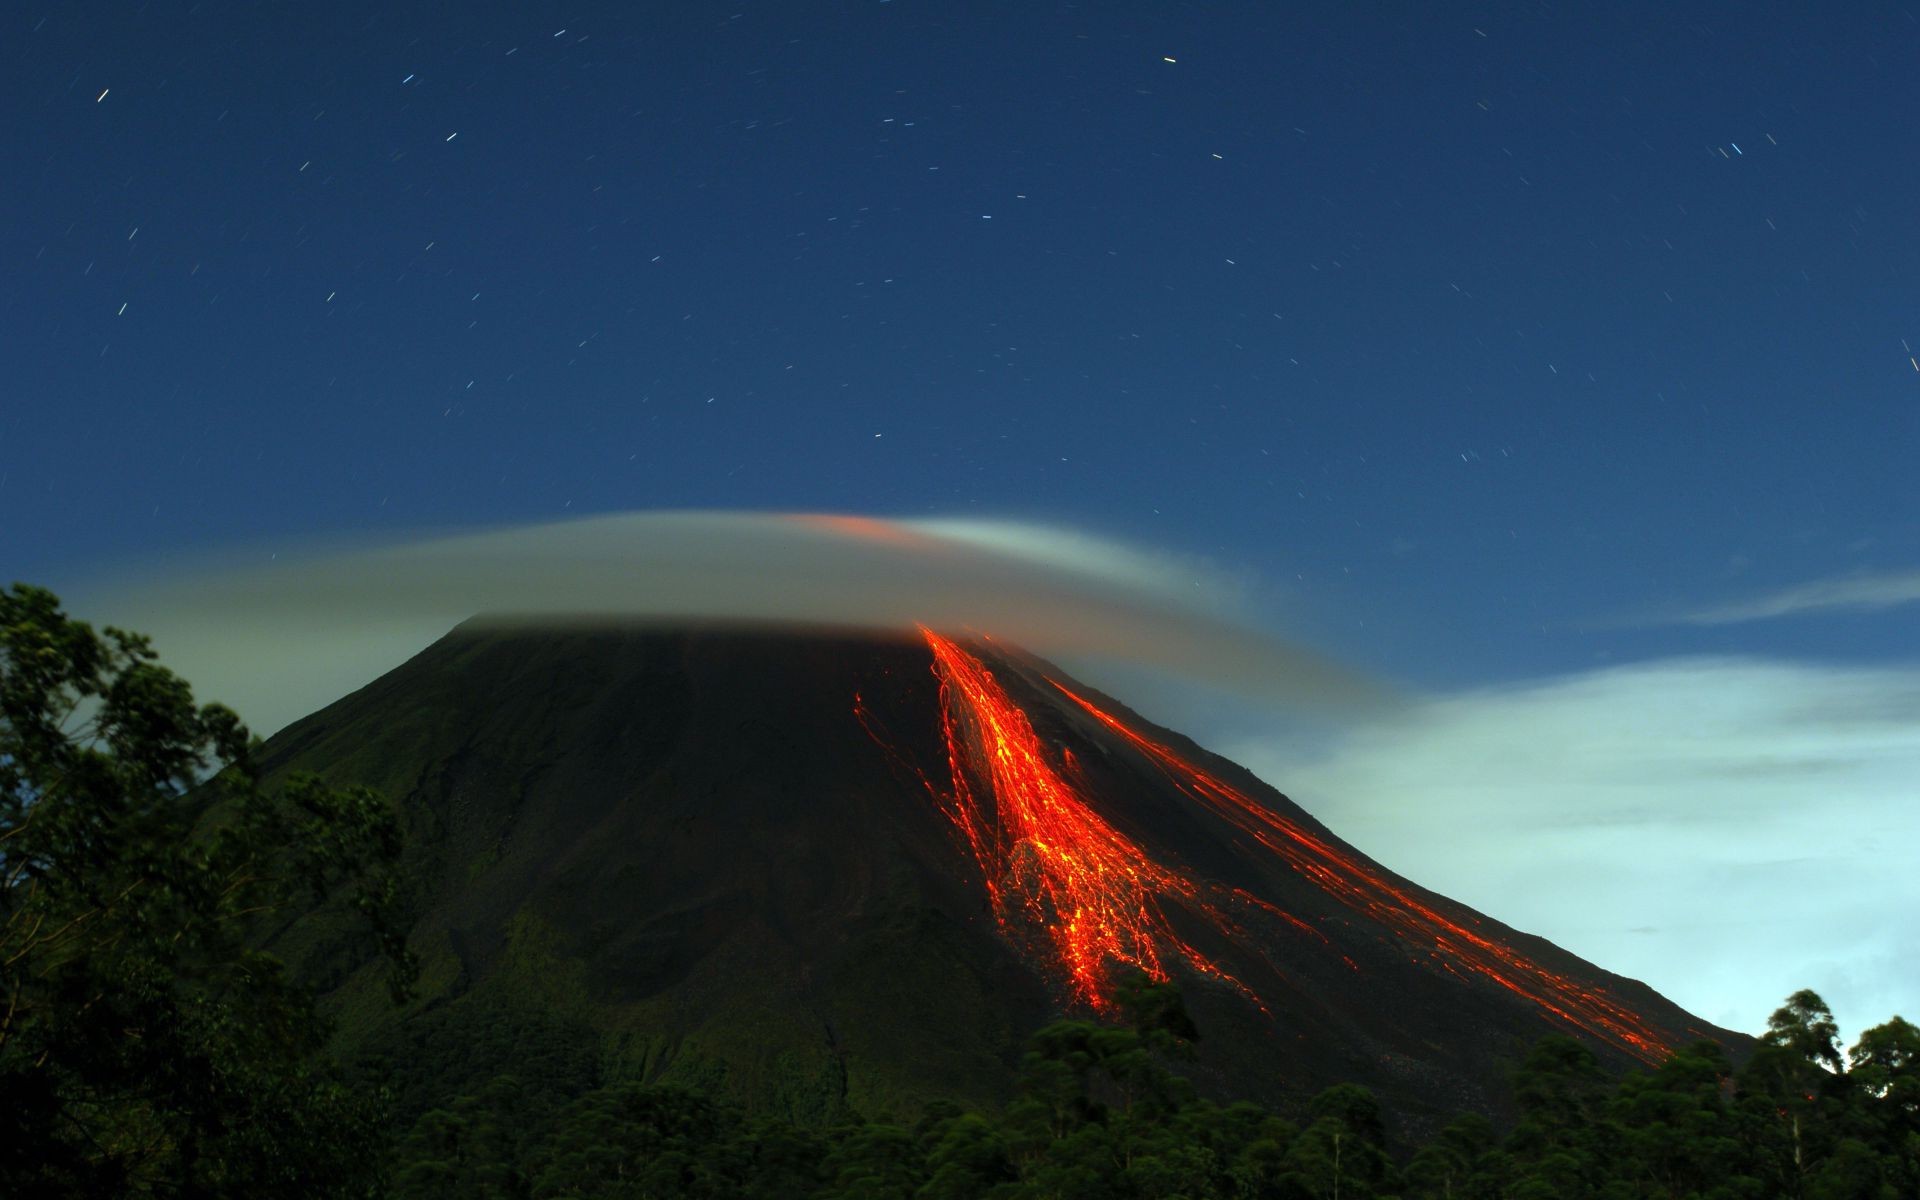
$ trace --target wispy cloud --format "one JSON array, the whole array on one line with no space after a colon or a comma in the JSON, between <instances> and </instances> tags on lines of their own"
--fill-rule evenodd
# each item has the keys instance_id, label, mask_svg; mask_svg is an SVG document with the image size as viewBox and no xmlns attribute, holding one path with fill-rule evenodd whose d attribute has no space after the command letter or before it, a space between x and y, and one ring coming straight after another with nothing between
<instances>
[{"instance_id":1,"label":"wispy cloud","mask_svg":"<svg viewBox=\"0 0 1920 1200\"><path fill-rule=\"evenodd\" d=\"M1237 588L1201 565L1052 525L998 521L897 521L850 515L719 512L641 512L295 553L283 548L271 564L204 563L157 579L124 579L69 598L80 614L151 633L164 659L206 695L232 705L257 729L269 732L364 684L472 616L540 623L778 623L910 632L915 624L992 634L1042 654L1120 660L1274 699L1310 697L1315 705L1366 698L1377 690L1350 671L1235 619Z\"/></svg>"},{"instance_id":2,"label":"wispy cloud","mask_svg":"<svg viewBox=\"0 0 1920 1200\"><path fill-rule=\"evenodd\" d=\"M1920 571L1865 573L1803 583L1723 605L1709 607L1678 614L1673 622L1703 626L1734 624L1820 612L1866 612L1886 610L1920 602Z\"/></svg>"},{"instance_id":3,"label":"wispy cloud","mask_svg":"<svg viewBox=\"0 0 1920 1200\"><path fill-rule=\"evenodd\" d=\"M1738 658L1669 660L1433 698L1395 719L1358 727L1317 758L1254 741L1222 748L1289 793L1363 849L1411 878L1652 986L1709 1020L1753 1031L1791 990L1811 985L1833 1003L1849 1035L1920 1005L1920 882L1906 848L1920 842L1920 666L1870 670Z\"/></svg>"}]
</instances>

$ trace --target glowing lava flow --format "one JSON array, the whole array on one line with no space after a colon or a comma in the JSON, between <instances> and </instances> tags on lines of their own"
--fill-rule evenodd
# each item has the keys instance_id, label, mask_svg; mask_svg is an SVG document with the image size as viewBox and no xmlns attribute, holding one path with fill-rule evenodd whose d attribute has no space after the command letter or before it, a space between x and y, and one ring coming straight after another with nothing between
<instances>
[{"instance_id":1,"label":"glowing lava flow","mask_svg":"<svg viewBox=\"0 0 1920 1200\"><path fill-rule=\"evenodd\" d=\"M1029 720L982 662L949 640L923 628L942 686L942 720L954 792L943 804L978 860L999 926L1014 938L1043 937L1065 970L1073 993L1098 1010L1108 1006L1116 969L1134 968L1156 981L1165 981L1171 961L1248 991L1173 931L1166 908L1172 902L1229 935L1234 928L1193 882L1151 860L1138 844L1095 812L1074 784L1047 761ZM991 810L977 797L971 778L979 778L990 789Z\"/></svg>"},{"instance_id":2,"label":"glowing lava flow","mask_svg":"<svg viewBox=\"0 0 1920 1200\"><path fill-rule=\"evenodd\" d=\"M1050 681L1058 690L1153 761L1181 790L1276 854L1341 902L1395 929L1413 944L1432 946L1434 964L1452 974L1472 973L1523 997L1566 1024L1619 1045L1649 1063L1663 1060L1672 1053L1672 1040L1605 992L1548 969L1512 948L1461 925L1350 854L1177 755L1167 747L1142 736L1058 682Z\"/></svg>"},{"instance_id":3,"label":"glowing lava flow","mask_svg":"<svg viewBox=\"0 0 1920 1200\"><path fill-rule=\"evenodd\" d=\"M1027 716L978 657L923 627L941 686L942 727L952 785L950 793L921 778L961 835L981 869L996 921L1015 941L1034 942L1063 968L1073 993L1098 1010L1110 1006L1115 971L1131 967L1159 982L1175 964L1228 983L1264 1009L1258 996L1175 932L1168 913L1178 909L1224 938L1246 939L1222 906L1259 910L1329 944L1325 932L1243 889L1228 889L1186 877L1149 857L1144 848L1092 809L1072 769L1049 762ZM1053 687L1155 764L1181 792L1268 850L1340 902L1392 931L1409 947L1425 947L1428 965L1462 979L1482 979L1523 998L1568 1026L1613 1043L1651 1063L1671 1054L1673 1040L1605 991L1544 967L1516 949L1461 924L1358 857L1124 724L1055 680ZM866 724L865 708L856 697L856 715Z\"/></svg>"}]
</instances>

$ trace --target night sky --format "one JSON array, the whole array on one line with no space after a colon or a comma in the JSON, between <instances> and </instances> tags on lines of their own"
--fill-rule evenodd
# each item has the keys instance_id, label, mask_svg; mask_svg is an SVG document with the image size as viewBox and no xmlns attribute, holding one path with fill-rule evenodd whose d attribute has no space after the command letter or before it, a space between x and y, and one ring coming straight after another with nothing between
<instances>
[{"instance_id":1,"label":"night sky","mask_svg":"<svg viewBox=\"0 0 1920 1200\"><path fill-rule=\"evenodd\" d=\"M312 539L487 527L630 510L763 509L1044 522L1187 558L1239 583L1247 616L1432 699L1420 731L1360 732L1314 759L1234 727L1230 749L1388 863L1747 1029L1792 987L1821 987L1853 1031L1916 1003L1919 945L1887 909L1920 905L1903 869L1920 760L1920 507L1912 477L1920 435L1920 16L1911 5L928 4L376 5L337 2L15 6L0 37L0 574L66 590L118 564L241 546L261 557ZM1467 816L1486 860L1448 849Z\"/></svg>"}]
</instances>

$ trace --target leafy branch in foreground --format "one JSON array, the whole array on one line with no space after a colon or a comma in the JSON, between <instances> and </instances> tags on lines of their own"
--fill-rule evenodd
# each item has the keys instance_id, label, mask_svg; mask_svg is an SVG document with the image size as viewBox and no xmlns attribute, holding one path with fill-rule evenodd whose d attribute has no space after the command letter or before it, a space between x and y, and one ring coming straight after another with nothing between
<instances>
[{"instance_id":1,"label":"leafy branch in foreground","mask_svg":"<svg viewBox=\"0 0 1920 1200\"><path fill-rule=\"evenodd\" d=\"M352 1093L328 1077L318 1054L327 1030L309 995L255 941L264 917L296 903L335 896L361 911L390 961L396 998L410 987L413 965L397 922L394 864L401 839L392 811L367 789L333 789L303 777L275 795L264 790L252 757L257 745L231 709L195 704L188 684L158 664L148 638L71 620L48 590L18 584L0 594L0 1096L0 1191L9 1195L260 1194L299 1184L305 1195L356 1186L373 1157L375 1098Z\"/></svg>"}]
</instances>

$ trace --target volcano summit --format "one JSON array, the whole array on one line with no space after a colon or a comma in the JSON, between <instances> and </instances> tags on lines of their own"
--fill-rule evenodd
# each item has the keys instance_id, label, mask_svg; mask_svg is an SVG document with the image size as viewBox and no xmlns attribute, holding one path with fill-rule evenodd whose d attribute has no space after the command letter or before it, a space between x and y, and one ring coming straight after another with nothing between
<instances>
[{"instance_id":1,"label":"volcano summit","mask_svg":"<svg viewBox=\"0 0 1920 1200\"><path fill-rule=\"evenodd\" d=\"M1205 1091L1287 1104L1337 1082L1362 1083L1408 1113L1500 1108L1504 1073L1540 1035L1574 1035L1615 1066L1654 1061L1696 1037L1735 1041L1650 991L1390 874L1253 776L1020 651L985 640L704 629L536 631L468 623L386 676L276 735L261 759L272 774L300 769L385 790L404 815L413 943L423 958L421 997L403 1013L383 1008L371 968L343 953L340 924L321 911L293 924L277 942L299 972L329 988L349 1047L389 1055L449 1055L463 1028L511 1026L543 1045L569 1040L614 1076L702 1083L804 1119L906 1110L937 1097L990 1101L1006 1094L1024 1033L1059 1012L1108 1014L1129 977L1177 981L1204 1036L1190 1073Z\"/></svg>"}]
</instances>

